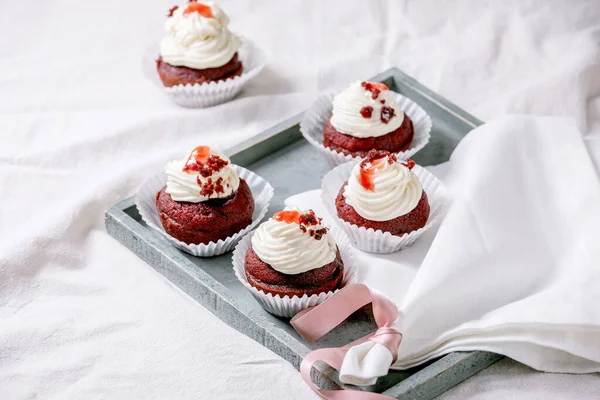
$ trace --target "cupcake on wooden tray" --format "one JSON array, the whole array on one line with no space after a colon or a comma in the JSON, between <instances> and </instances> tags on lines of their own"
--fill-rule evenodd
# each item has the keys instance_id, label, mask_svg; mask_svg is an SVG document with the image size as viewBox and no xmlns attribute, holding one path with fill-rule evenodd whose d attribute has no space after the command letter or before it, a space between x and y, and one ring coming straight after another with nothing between
<instances>
[{"instance_id":1,"label":"cupcake on wooden tray","mask_svg":"<svg viewBox=\"0 0 600 400\"><path fill-rule=\"evenodd\" d=\"M185 159L169 162L166 167L167 183L156 195L156 205L162 225L168 234L185 243L192 244L205 244L227 238L251 224L254 207L254 201L251 190L245 180L240 178L227 157L207 146L198 146Z\"/></svg>"},{"instance_id":2,"label":"cupcake on wooden tray","mask_svg":"<svg viewBox=\"0 0 600 400\"><path fill-rule=\"evenodd\" d=\"M215 3L192 0L188 3L174 6L170 9L165 25L166 35L160 42L159 56L156 62L157 71L168 95L178 104L189 107L206 107L229 100L240 91L244 83L258 74L264 65L264 54L247 40L243 41L228 29L229 19L223 10Z\"/></svg>"},{"instance_id":3,"label":"cupcake on wooden tray","mask_svg":"<svg viewBox=\"0 0 600 400\"><path fill-rule=\"evenodd\" d=\"M375 149L393 152L402 152L409 148L413 140L414 130L412 120L400 108L394 95L384 83L362 81L354 83L334 97L332 114L326 123L324 129L324 146L333 150L354 156L365 157L369 151Z\"/></svg>"},{"instance_id":4,"label":"cupcake on wooden tray","mask_svg":"<svg viewBox=\"0 0 600 400\"><path fill-rule=\"evenodd\" d=\"M358 158L364 157L372 150L385 150L396 154L401 159L405 159L417 152L428 142L431 128L431 120L424 110L409 99L390 90L383 82L357 81L336 95L325 95L319 98L305 114L301 123L301 132L310 143L324 154L333 166Z\"/></svg>"},{"instance_id":5,"label":"cupcake on wooden tray","mask_svg":"<svg viewBox=\"0 0 600 400\"><path fill-rule=\"evenodd\" d=\"M328 233L328 229L321 224L322 220L315 215L314 211L285 210L277 213L271 219L260 225L252 238L252 244L245 256L245 270L248 281L251 285L264 292L282 296L300 296L332 291L338 288L342 282L344 263L332 235Z\"/></svg>"},{"instance_id":6,"label":"cupcake on wooden tray","mask_svg":"<svg viewBox=\"0 0 600 400\"><path fill-rule=\"evenodd\" d=\"M337 215L345 221L358 226L391 233L392 235L401 236L421 228L426 224L430 211L427 195L423 189L418 177L411 171L415 165L414 161L399 162L394 154L384 151L371 150L367 157L354 167L350 176L340 189L336 201Z\"/></svg>"},{"instance_id":7,"label":"cupcake on wooden tray","mask_svg":"<svg viewBox=\"0 0 600 400\"><path fill-rule=\"evenodd\" d=\"M236 248L233 259L235 272L238 277L267 311L281 316L291 316L303 309L321 302L350 281L356 279L356 270L353 265L353 258L348 241L342 236L336 239L331 231L323 225L322 220L311 210L286 209L277 213L270 219L259 226L257 230L243 239Z\"/></svg>"},{"instance_id":8,"label":"cupcake on wooden tray","mask_svg":"<svg viewBox=\"0 0 600 400\"><path fill-rule=\"evenodd\" d=\"M266 213L273 191L271 185L259 176L241 167L232 164L225 155L207 146L198 146L183 158L168 163L163 174L158 175L144 184L136 198L136 204L144 221L163 235L179 248L197 256L213 256L232 250L238 240L260 222Z\"/></svg>"},{"instance_id":9,"label":"cupcake on wooden tray","mask_svg":"<svg viewBox=\"0 0 600 400\"><path fill-rule=\"evenodd\" d=\"M441 217L444 203L444 191L440 181L426 170L416 165L412 160L402 161L397 159L396 155L387 151L371 150L362 161L348 163L337 167L326 175L322 184L322 200L332 214L338 217L338 221L358 248L369 252L386 253L397 251L413 242L437 219ZM432 199L428 196L433 193Z\"/></svg>"}]
</instances>

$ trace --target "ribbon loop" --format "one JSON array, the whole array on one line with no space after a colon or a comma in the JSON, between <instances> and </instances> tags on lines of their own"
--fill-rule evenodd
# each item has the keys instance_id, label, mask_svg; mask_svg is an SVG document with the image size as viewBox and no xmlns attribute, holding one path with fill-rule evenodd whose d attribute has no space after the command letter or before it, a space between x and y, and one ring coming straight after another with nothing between
<instances>
[{"instance_id":1,"label":"ribbon loop","mask_svg":"<svg viewBox=\"0 0 600 400\"><path fill-rule=\"evenodd\" d=\"M373 342L378 343L386 347L392 354L392 363L397 360L398 352L398 348L401 342L402 338L402 334L395 329L390 327L381 327L368 339Z\"/></svg>"},{"instance_id":2,"label":"ribbon loop","mask_svg":"<svg viewBox=\"0 0 600 400\"><path fill-rule=\"evenodd\" d=\"M303 311L292 317L291 324L302 337L309 343L318 339L336 327L353 313L367 304L372 303L374 317L379 329L373 333L366 336L341 348L328 348L315 350L305 356L301 365L300 372L305 382L318 394L327 399L363 399L374 400L389 399L389 397L376 393L351 391L321 390L314 385L310 376L310 372L314 362L323 361L339 371L346 354L351 347L368 340L385 346L392 355L392 363L396 360L402 336L393 326L398 317L398 311L396 305L387 297L363 284L352 284L340 290L321 304Z\"/></svg>"}]
</instances>

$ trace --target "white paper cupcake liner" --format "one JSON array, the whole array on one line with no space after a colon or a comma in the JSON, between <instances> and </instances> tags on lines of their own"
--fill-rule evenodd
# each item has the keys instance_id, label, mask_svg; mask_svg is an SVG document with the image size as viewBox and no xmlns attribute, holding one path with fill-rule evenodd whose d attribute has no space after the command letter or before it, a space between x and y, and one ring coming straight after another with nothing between
<instances>
[{"instance_id":1,"label":"white paper cupcake liner","mask_svg":"<svg viewBox=\"0 0 600 400\"><path fill-rule=\"evenodd\" d=\"M229 101L239 93L245 84L259 74L264 67L266 62L266 57L264 52L247 39L243 39L243 43L238 52L239 57L243 65L243 71L241 75L222 81L190 85L190 84L165 87L165 91L170 98L176 103L184 107L193 108L202 108L212 106Z\"/></svg>"},{"instance_id":2,"label":"white paper cupcake liner","mask_svg":"<svg viewBox=\"0 0 600 400\"><path fill-rule=\"evenodd\" d=\"M302 134L307 141L324 155L331 166L336 166L360 158L357 156L347 155L328 148L323 145L323 132L325 124L332 112L332 101L335 95L333 94L326 94L319 97L305 113L300 124L300 129ZM429 142L432 123L430 116L415 102L397 93L394 93L399 107L412 120L414 129L414 137L409 149L403 152L396 152L398 159L405 160L411 157L424 147Z\"/></svg>"},{"instance_id":3,"label":"white paper cupcake liner","mask_svg":"<svg viewBox=\"0 0 600 400\"><path fill-rule=\"evenodd\" d=\"M412 244L428 229L442 220L445 214L447 198L446 191L441 181L427 170L415 164L412 170L419 179L423 188L427 195L430 206L430 213L429 218L425 226L408 234L401 236L395 236L390 233L358 226L350 223L338 217L335 201L340 189L347 180L358 161L354 161L338 166L325 175L322 182L321 199L328 211L358 249L372 253L384 254L396 252Z\"/></svg>"},{"instance_id":4,"label":"white paper cupcake liner","mask_svg":"<svg viewBox=\"0 0 600 400\"><path fill-rule=\"evenodd\" d=\"M269 203L274 193L274 189L266 180L252 172L240 166L233 165L240 177L246 181L250 188L254 199L255 205L251 224L237 233L225 239L221 239L216 242L211 242L207 244L187 244L169 235L164 229L159 216L156 206L156 194L166 185L166 175L163 173L157 175L146 182L140 189L136 197L136 205L141 216L147 225L162 235L177 248L195 256L204 257L210 257L220 255L233 250L238 241L246 234L256 227L266 214L269 206Z\"/></svg>"},{"instance_id":5,"label":"white paper cupcake liner","mask_svg":"<svg viewBox=\"0 0 600 400\"><path fill-rule=\"evenodd\" d=\"M239 281L246 287L262 307L270 313L277 316L290 318L299 312L307 308L320 304L328 298L332 296L338 290L311 295L312 296L305 295L301 297L295 296L291 298L287 296L282 297L278 295L273 295L257 289L248 283L245 272L245 256L251 244L251 239L254 233L253 232L244 237L238 244L234 250L232 259L234 272ZM356 264L351 245L346 236L341 231L331 230L342 257L344 264L342 287L358 281L358 268Z\"/></svg>"}]
</instances>

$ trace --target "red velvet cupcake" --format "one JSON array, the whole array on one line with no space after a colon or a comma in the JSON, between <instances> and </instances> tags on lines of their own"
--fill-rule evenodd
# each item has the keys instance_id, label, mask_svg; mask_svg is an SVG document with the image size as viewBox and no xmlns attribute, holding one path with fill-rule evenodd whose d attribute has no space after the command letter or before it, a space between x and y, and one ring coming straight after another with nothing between
<instances>
[{"instance_id":1,"label":"red velvet cupcake","mask_svg":"<svg viewBox=\"0 0 600 400\"><path fill-rule=\"evenodd\" d=\"M216 3L191 1L184 5L171 7L165 27L167 34L160 43L160 55L157 61L157 70L163 83L167 87L188 84L192 85L224 80L241 75L243 70L242 64L238 57L238 50L241 44L240 39L231 33L227 27L229 21L227 16Z\"/></svg>"},{"instance_id":2,"label":"red velvet cupcake","mask_svg":"<svg viewBox=\"0 0 600 400\"><path fill-rule=\"evenodd\" d=\"M331 234L312 210L304 212L297 210L285 210L275 214L273 218L260 225L252 237L250 247L245 254L244 269L248 283L255 288L274 295L294 297L324 293L336 290L341 286L344 274L344 264L336 244Z\"/></svg>"},{"instance_id":3,"label":"red velvet cupcake","mask_svg":"<svg viewBox=\"0 0 600 400\"><path fill-rule=\"evenodd\" d=\"M356 82L333 98L333 108L331 116L324 126L323 137L323 145L340 153L363 157L372 149L383 150L395 153L407 150L410 146L414 137L414 129L412 121L398 106L394 93L390 91L385 84L372 82Z\"/></svg>"},{"instance_id":4,"label":"red velvet cupcake","mask_svg":"<svg viewBox=\"0 0 600 400\"><path fill-rule=\"evenodd\" d=\"M402 163L398 161L394 155L386 151L373 151L369 152L366 158L354 167L349 178L341 188L335 202L337 214L341 219L357 226L389 233L396 236L401 236L417 230L425 226L428 220L430 212L430 207L427 196L417 176L411 171L415 164L412 160Z\"/></svg>"},{"instance_id":5,"label":"red velvet cupcake","mask_svg":"<svg viewBox=\"0 0 600 400\"><path fill-rule=\"evenodd\" d=\"M167 185L156 194L156 207L162 224L166 232L173 237L187 244L206 244L230 237L251 224L254 210L254 200L248 184L240 178L227 157L207 146L198 146L184 159L170 162L166 167Z\"/></svg>"}]
</instances>

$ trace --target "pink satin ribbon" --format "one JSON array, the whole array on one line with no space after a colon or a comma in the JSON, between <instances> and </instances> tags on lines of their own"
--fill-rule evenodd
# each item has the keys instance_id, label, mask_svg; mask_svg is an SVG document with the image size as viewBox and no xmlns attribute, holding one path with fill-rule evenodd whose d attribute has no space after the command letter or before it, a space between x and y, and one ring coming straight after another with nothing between
<instances>
[{"instance_id":1,"label":"pink satin ribbon","mask_svg":"<svg viewBox=\"0 0 600 400\"><path fill-rule=\"evenodd\" d=\"M371 392L342 390L322 390L317 387L312 380L310 374L313 364L318 361L322 361L339 371L345 355L351 347L365 342L369 340L383 345L390 350L393 356L393 363L396 359L398 348L402 338L402 334L392 327L398 316L397 306L387 297L363 284L357 284L347 286L336 293L320 305L303 310L292 318L291 323L298 333L309 343L314 341L326 334L342 322L354 312L367 304L372 303L374 317L379 329L371 334L340 348L325 348L312 351L304 357L300 370L302 378L314 391L325 399L342 400L375 400L390 399L390 397Z\"/></svg>"}]
</instances>

